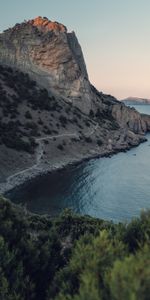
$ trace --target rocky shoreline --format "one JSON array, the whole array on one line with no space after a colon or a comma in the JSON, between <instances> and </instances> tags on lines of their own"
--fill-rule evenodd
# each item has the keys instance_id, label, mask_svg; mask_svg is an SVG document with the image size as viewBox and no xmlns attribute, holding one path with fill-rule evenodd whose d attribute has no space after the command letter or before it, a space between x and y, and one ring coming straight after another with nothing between
<instances>
[{"instance_id":1,"label":"rocky shoreline","mask_svg":"<svg viewBox=\"0 0 150 300\"><path fill-rule=\"evenodd\" d=\"M105 157L119 152L128 150L146 140L144 134L150 130L150 116L142 115L134 109L128 107L110 95L106 95L96 89L90 82L81 47L74 32L68 32L66 26L41 17L18 24L0 34L0 83L2 103L0 109L1 117L0 158L0 193L5 194L17 187L36 178L56 171L92 158Z\"/></svg>"},{"instance_id":2,"label":"rocky shoreline","mask_svg":"<svg viewBox=\"0 0 150 300\"><path fill-rule=\"evenodd\" d=\"M69 158L56 164L56 163L52 165L46 166L42 164L37 167L33 168L26 172L19 175L14 176L10 182L8 183L7 181L3 183L0 183L0 194L6 196L14 190L26 184L31 184L29 183L43 176L67 169L69 167L78 165L82 163L91 159L101 158L106 157L110 157L121 152L126 152L133 148L138 146L142 143L146 142L147 140L146 136L145 135L137 145L123 146L119 148L108 150L109 149L104 149L104 151L98 152L97 152L93 149L93 153L89 153L86 155L81 154L80 157L75 157L72 159Z\"/></svg>"}]
</instances>

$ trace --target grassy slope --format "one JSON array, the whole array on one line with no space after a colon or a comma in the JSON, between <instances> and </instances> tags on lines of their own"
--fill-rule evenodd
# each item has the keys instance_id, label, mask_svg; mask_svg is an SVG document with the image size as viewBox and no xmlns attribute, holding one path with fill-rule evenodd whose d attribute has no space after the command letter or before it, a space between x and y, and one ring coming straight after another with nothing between
<instances>
[{"instance_id":1,"label":"grassy slope","mask_svg":"<svg viewBox=\"0 0 150 300\"><path fill-rule=\"evenodd\" d=\"M98 109L95 113L91 109L89 116L84 115L80 110L73 106L70 102L66 102L60 97L56 97L53 95L49 95L46 89L42 89L37 86L36 82L30 79L28 75L16 70L14 70L9 67L0 65L0 144L4 144L8 147L21 151L25 151L31 153L33 153L36 147L35 138L46 135L56 135L64 131L75 132L79 135L81 140L84 139L86 143L86 137L84 133L92 130L92 126L98 122L102 126L107 121L107 126L111 131L119 128L108 109L105 113ZM105 95L99 93L98 95L106 103Z\"/></svg>"},{"instance_id":2,"label":"grassy slope","mask_svg":"<svg viewBox=\"0 0 150 300\"><path fill-rule=\"evenodd\" d=\"M10 68L0 66L0 143L20 151L26 151L30 153L33 153L36 147L35 138L46 135L56 135L64 131L70 131L70 127L75 128L78 133L87 127L87 128L91 126L91 122L89 118L85 116L77 109L72 107L72 104L64 102L61 98L59 99L53 96L49 96L47 90L39 88L34 81L30 80L29 76L18 71L13 70Z\"/></svg>"},{"instance_id":3,"label":"grassy slope","mask_svg":"<svg viewBox=\"0 0 150 300\"><path fill-rule=\"evenodd\" d=\"M61 96L52 95L48 94L47 89L41 89L35 82L30 79L28 75L9 67L0 65L0 167L0 182L7 180L9 176L37 165L37 161L43 171L47 166L51 169L50 165L54 168L59 165L62 166L73 161L78 161L95 154L111 152L108 148L108 141L110 137L114 136L114 143L117 142L119 134L118 126L111 114L111 110L108 104L115 100L94 90L94 93L97 93L98 101L95 111L91 110L88 116L83 113L70 102L66 102ZM105 110L98 108L102 100ZM39 161L36 157L40 157Z\"/></svg>"}]
</instances>

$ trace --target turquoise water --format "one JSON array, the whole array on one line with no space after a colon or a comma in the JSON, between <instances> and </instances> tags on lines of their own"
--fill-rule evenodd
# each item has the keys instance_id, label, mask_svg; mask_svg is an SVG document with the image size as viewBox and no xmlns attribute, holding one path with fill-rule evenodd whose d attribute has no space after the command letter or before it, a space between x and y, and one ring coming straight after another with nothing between
<instances>
[{"instance_id":1,"label":"turquoise water","mask_svg":"<svg viewBox=\"0 0 150 300\"><path fill-rule=\"evenodd\" d=\"M93 159L87 162L41 179L34 182L28 186L13 192L10 196L13 201L20 204L20 199L27 208L33 212L43 214L47 213L52 215L56 215L64 208L68 207L81 214L86 214L103 219L112 220L116 222L121 221L127 221L140 214L141 210L150 208L150 133L147 136L148 141L138 147L132 149L125 153L120 153L110 158ZM150 107L139 106L141 111L145 109L150 112Z\"/></svg>"}]
</instances>

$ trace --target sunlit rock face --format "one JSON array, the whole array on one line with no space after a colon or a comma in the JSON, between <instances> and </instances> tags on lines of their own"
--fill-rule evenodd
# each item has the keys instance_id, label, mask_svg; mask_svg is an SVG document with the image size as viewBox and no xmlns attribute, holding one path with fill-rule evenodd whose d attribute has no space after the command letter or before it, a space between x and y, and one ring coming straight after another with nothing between
<instances>
[{"instance_id":1,"label":"sunlit rock face","mask_svg":"<svg viewBox=\"0 0 150 300\"><path fill-rule=\"evenodd\" d=\"M67 32L67 28L63 25L57 22L52 22L45 18L39 17L34 19L20 24L16 24L13 28L7 30L0 35L0 63L6 64L19 69L24 72L26 72L42 86L55 93L60 94L71 101L77 106L85 112L88 113L91 107L91 88L88 80L88 76L81 48L74 32L70 33Z\"/></svg>"},{"instance_id":2,"label":"sunlit rock face","mask_svg":"<svg viewBox=\"0 0 150 300\"><path fill-rule=\"evenodd\" d=\"M50 31L61 32L67 32L67 28L64 25L57 22L53 22L49 20L45 17L43 18L39 16L39 17L36 18L32 20L30 20L26 23L33 25L32 26L36 27L41 31L46 32Z\"/></svg>"}]
</instances>

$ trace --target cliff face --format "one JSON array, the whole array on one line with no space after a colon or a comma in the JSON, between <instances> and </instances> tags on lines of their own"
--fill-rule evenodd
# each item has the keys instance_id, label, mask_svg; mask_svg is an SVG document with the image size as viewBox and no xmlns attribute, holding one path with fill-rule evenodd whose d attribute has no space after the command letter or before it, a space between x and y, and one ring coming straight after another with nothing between
<instances>
[{"instance_id":1,"label":"cliff face","mask_svg":"<svg viewBox=\"0 0 150 300\"><path fill-rule=\"evenodd\" d=\"M117 121L122 128L126 126L132 131L136 134L138 133L142 133L141 134L147 131L147 125L144 119L139 112L137 112L134 108L130 108L124 105L119 105L121 104L117 103L112 107L112 114L113 116ZM149 120L150 122L150 117Z\"/></svg>"},{"instance_id":2,"label":"cliff face","mask_svg":"<svg viewBox=\"0 0 150 300\"><path fill-rule=\"evenodd\" d=\"M141 115L143 122L144 120L144 122L146 126L146 131L150 131L150 116L145 114L143 114Z\"/></svg>"},{"instance_id":3,"label":"cliff face","mask_svg":"<svg viewBox=\"0 0 150 300\"><path fill-rule=\"evenodd\" d=\"M60 94L74 102L74 104L86 112L89 111L91 104L91 88L88 80L88 76L81 48L76 37L74 32L68 33L65 26L56 22L52 22L45 18L39 17L35 19L21 24L17 24L11 29L6 30L4 33L0 34L0 63L9 65L27 73L41 85L55 93Z\"/></svg>"},{"instance_id":4,"label":"cliff face","mask_svg":"<svg viewBox=\"0 0 150 300\"><path fill-rule=\"evenodd\" d=\"M130 130L135 134L143 134L150 127L150 123L148 118L145 120L139 113L132 109L128 108L123 104L119 102L114 98L97 92L90 84L82 51L74 32L68 33L67 28L63 25L57 22L52 22L45 18L39 17L37 18L20 24L16 24L13 28L7 30L0 35L0 63L3 65L7 65L29 74L32 79L36 80L39 84L47 89L51 93L62 97L69 102L71 102L83 112L87 114L92 110L96 114L102 119L115 119L120 128L126 128ZM101 112L97 114L97 110Z\"/></svg>"}]
</instances>

